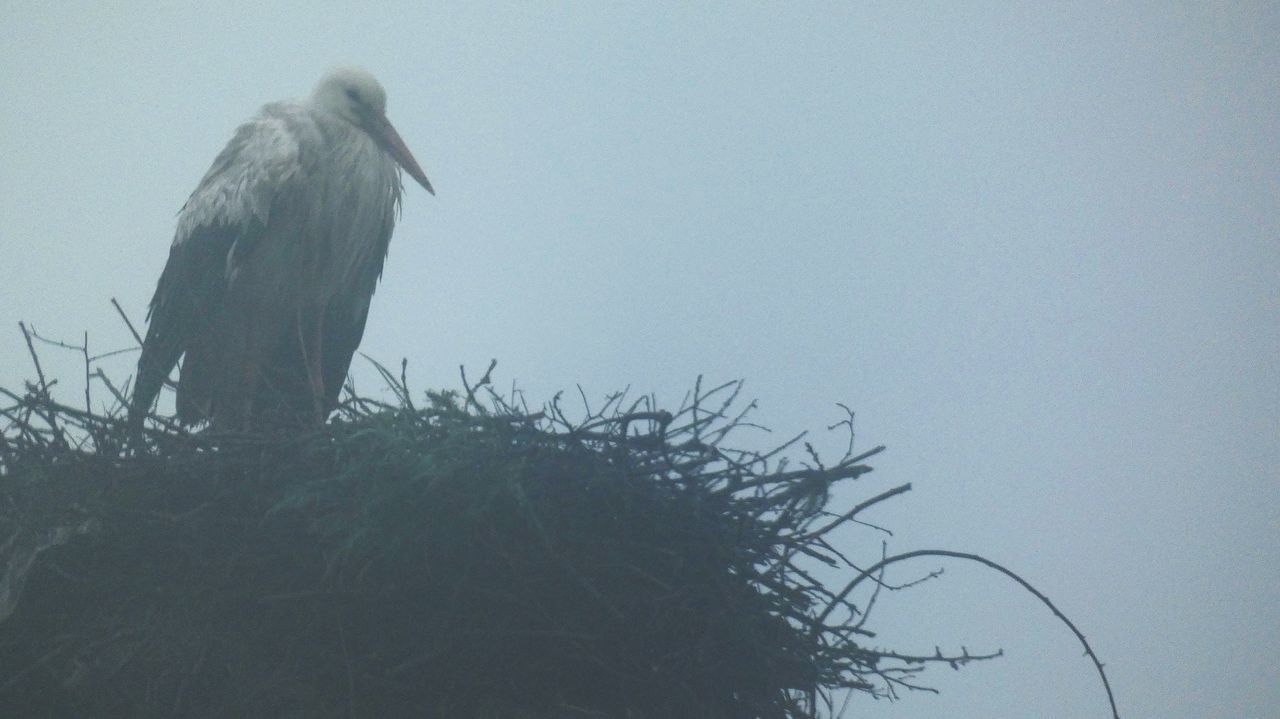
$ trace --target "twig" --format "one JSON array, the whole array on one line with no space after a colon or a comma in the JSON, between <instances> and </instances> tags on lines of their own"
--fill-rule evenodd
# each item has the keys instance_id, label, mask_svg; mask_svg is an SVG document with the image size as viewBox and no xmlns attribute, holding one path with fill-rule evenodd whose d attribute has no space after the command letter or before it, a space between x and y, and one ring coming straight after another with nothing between
<instances>
[{"instance_id":1,"label":"twig","mask_svg":"<svg viewBox=\"0 0 1280 719\"><path fill-rule=\"evenodd\" d=\"M110 301L118 313L137 342L139 346L143 345L144 341L141 335L139 334L115 297L112 297Z\"/></svg>"},{"instance_id":2,"label":"twig","mask_svg":"<svg viewBox=\"0 0 1280 719\"><path fill-rule=\"evenodd\" d=\"M466 402L465 406L471 406L482 410L482 406L475 396L475 391L491 383L491 374L497 363L497 359L492 359L485 373L475 385L471 385L467 382L465 367L464 365L459 365L461 378L466 394Z\"/></svg>"},{"instance_id":3,"label":"twig","mask_svg":"<svg viewBox=\"0 0 1280 719\"><path fill-rule=\"evenodd\" d=\"M927 556L950 557L976 562L991 568L1012 579L1032 594L1044 604L1069 628L1084 647L1086 655L1090 657L1099 675L1107 695L1114 719L1119 719L1115 698L1101 662L1081 632L1047 597L1028 582L1012 571L994 562L979 555L938 549L925 549L912 551L888 557L865 570L852 580L836 595L838 599L843 599L864 580L887 565L918 557ZM822 623L835 605L833 603L816 618L817 623Z\"/></svg>"},{"instance_id":4,"label":"twig","mask_svg":"<svg viewBox=\"0 0 1280 719\"><path fill-rule=\"evenodd\" d=\"M787 542L807 542L824 535L852 518L860 512L883 501L911 490L913 485L907 483L881 493L856 505L852 508L818 529L796 536L788 538Z\"/></svg>"},{"instance_id":5,"label":"twig","mask_svg":"<svg viewBox=\"0 0 1280 719\"><path fill-rule=\"evenodd\" d=\"M84 333L83 353L84 359L84 381L85 387L84 391L86 412L92 413L90 381L91 363L88 347L88 334L86 329Z\"/></svg>"},{"instance_id":6,"label":"twig","mask_svg":"<svg viewBox=\"0 0 1280 719\"><path fill-rule=\"evenodd\" d=\"M93 376L101 381L116 400L122 406L127 406L128 402L125 393L116 388L103 371L100 368L95 371Z\"/></svg>"},{"instance_id":7,"label":"twig","mask_svg":"<svg viewBox=\"0 0 1280 719\"><path fill-rule=\"evenodd\" d=\"M408 359L402 357L400 379L401 385L404 389L404 401L407 408L411 411L417 411L413 402L411 392L408 385L407 378L407 371Z\"/></svg>"},{"instance_id":8,"label":"twig","mask_svg":"<svg viewBox=\"0 0 1280 719\"><path fill-rule=\"evenodd\" d=\"M847 448L844 456L847 458L853 454L856 435L854 426L855 414L853 410L843 403L835 403L848 415L845 419L838 422L827 427L829 431L841 426L847 426L849 435Z\"/></svg>"},{"instance_id":9,"label":"twig","mask_svg":"<svg viewBox=\"0 0 1280 719\"><path fill-rule=\"evenodd\" d=\"M44 374L37 354L32 341L32 334L28 329L24 322L19 321L19 326L27 345L31 357L36 370L41 392L47 397L49 394L49 387Z\"/></svg>"}]
</instances>

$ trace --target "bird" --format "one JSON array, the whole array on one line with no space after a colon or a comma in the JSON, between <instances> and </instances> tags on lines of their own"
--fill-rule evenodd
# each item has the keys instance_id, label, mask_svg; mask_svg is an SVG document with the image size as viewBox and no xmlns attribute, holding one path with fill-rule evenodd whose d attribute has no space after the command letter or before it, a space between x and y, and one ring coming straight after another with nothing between
<instances>
[{"instance_id":1,"label":"bird","mask_svg":"<svg viewBox=\"0 0 1280 719\"><path fill-rule=\"evenodd\" d=\"M175 389L178 423L242 431L273 422L324 422L334 408L365 326L372 297L381 275L402 197L401 169L432 195L436 193L422 168L386 116L386 93L377 80L364 69L343 66L326 73L306 99L268 103L238 128L180 210L169 255L148 308L148 322L129 408L129 421L141 426L173 369L181 361Z\"/></svg>"}]
</instances>

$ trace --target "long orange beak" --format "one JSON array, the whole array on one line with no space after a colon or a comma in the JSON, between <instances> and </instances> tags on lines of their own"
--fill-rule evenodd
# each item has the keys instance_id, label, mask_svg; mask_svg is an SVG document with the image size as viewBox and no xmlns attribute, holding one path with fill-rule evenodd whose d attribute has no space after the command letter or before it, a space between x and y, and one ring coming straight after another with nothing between
<instances>
[{"instance_id":1,"label":"long orange beak","mask_svg":"<svg viewBox=\"0 0 1280 719\"><path fill-rule=\"evenodd\" d=\"M377 115L369 119L367 130L384 148L403 169L431 194L435 194L430 182L421 168L397 132L385 116Z\"/></svg>"}]
</instances>

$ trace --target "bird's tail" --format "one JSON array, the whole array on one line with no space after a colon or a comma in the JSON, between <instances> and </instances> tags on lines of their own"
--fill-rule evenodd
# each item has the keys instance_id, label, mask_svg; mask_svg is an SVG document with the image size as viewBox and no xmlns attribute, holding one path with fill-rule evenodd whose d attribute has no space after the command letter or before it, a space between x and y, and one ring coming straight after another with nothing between
<instances>
[{"instance_id":1,"label":"bird's tail","mask_svg":"<svg viewBox=\"0 0 1280 719\"><path fill-rule=\"evenodd\" d=\"M129 426L139 430L149 414L170 371L177 363L181 350L178 341L156 336L149 332L138 363L135 383L130 402L128 413Z\"/></svg>"}]
</instances>

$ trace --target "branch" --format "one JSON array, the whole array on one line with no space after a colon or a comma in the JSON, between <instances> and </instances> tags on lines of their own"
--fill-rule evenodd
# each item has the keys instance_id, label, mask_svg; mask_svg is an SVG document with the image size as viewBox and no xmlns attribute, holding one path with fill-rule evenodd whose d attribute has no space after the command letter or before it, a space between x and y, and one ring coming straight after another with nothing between
<instances>
[{"instance_id":1,"label":"branch","mask_svg":"<svg viewBox=\"0 0 1280 719\"><path fill-rule=\"evenodd\" d=\"M1099 675L1107 695L1114 719L1120 719L1112 690L1102 664L1082 633L1047 597L1028 582L1012 571L979 555L936 549L926 549L913 551L889 557L864 570L852 580L836 595L836 599L841 601L861 583L882 568L895 563L918 557L926 556L949 557L973 561L991 568L1012 579L1032 594L1044 604L1073 632L1084 648L1086 655L1090 657ZM816 618L816 624L820 625L837 604L833 602Z\"/></svg>"}]
</instances>

